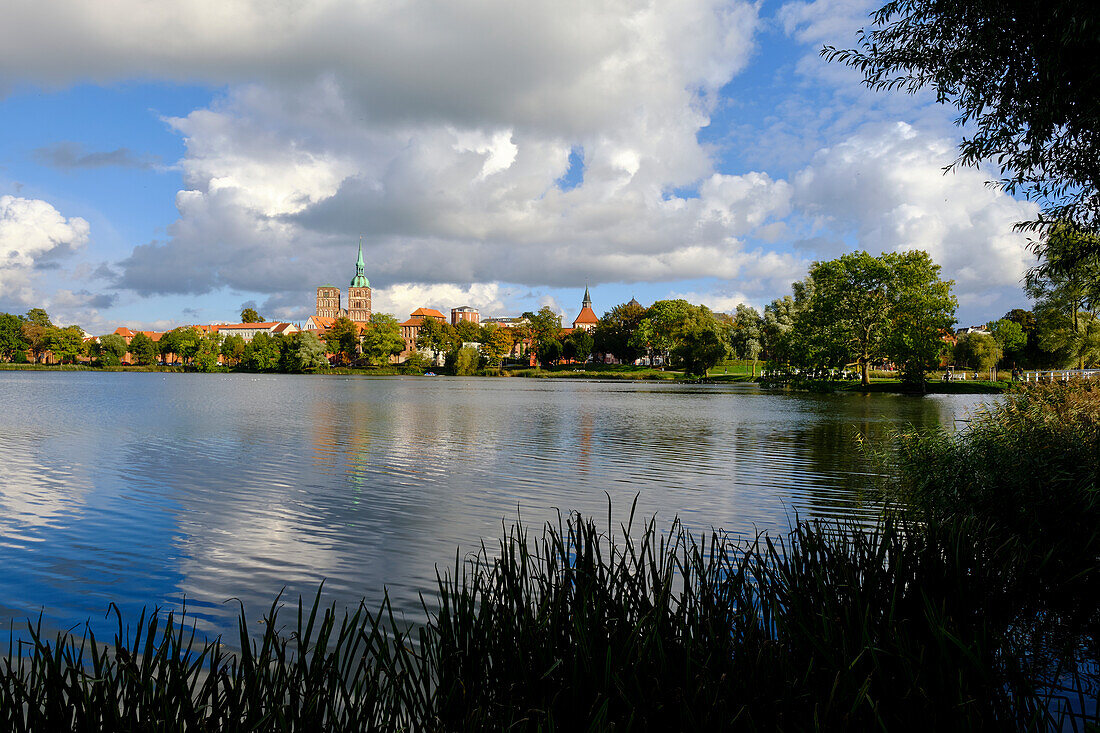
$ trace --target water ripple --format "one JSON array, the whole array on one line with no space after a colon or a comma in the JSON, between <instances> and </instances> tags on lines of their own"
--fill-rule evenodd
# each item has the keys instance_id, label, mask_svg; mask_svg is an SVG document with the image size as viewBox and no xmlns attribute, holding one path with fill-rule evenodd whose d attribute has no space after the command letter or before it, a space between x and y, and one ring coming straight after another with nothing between
<instances>
[{"instance_id":1,"label":"water ripple","mask_svg":"<svg viewBox=\"0 0 1100 733\"><path fill-rule=\"evenodd\" d=\"M46 373L1 373L0 383L0 563L10 571L0 577L0 617L15 623L42 610L48 623L64 628L89 619L100 625L109 601L128 611L152 604L178 608L185 601L205 630L230 631L238 597L257 617L278 592L311 594L323 578L332 599L378 601L386 587L399 614L418 618L421 594L433 590L436 567L452 567L458 547L468 550L499 536L501 523L521 516L531 526L556 518L555 509L606 517L608 495L621 516L636 496L641 517L657 512L664 523L679 515L690 527L751 534L757 529L784 529L792 517L873 521L876 509L861 500L869 471L855 450L855 437L872 438L897 424L947 424L982 399L970 396L921 398L764 394L753 388L528 380L390 379L279 376Z\"/></svg>"}]
</instances>

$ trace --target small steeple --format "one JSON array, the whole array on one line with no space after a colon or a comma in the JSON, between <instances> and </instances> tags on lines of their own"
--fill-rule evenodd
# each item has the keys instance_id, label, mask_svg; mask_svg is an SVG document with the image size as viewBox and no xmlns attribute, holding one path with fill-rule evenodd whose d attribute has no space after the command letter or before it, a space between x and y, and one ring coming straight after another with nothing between
<instances>
[{"instance_id":1,"label":"small steeple","mask_svg":"<svg viewBox=\"0 0 1100 733\"><path fill-rule=\"evenodd\" d=\"M365 264L362 251L362 237L360 237L359 242L358 256L356 264L356 274L351 282L351 287L369 287L369 282L365 275Z\"/></svg>"},{"instance_id":2,"label":"small steeple","mask_svg":"<svg viewBox=\"0 0 1100 733\"><path fill-rule=\"evenodd\" d=\"M592 303L589 293L589 289L587 283L586 288L583 299L582 303L582 307L591 307Z\"/></svg>"}]
</instances>

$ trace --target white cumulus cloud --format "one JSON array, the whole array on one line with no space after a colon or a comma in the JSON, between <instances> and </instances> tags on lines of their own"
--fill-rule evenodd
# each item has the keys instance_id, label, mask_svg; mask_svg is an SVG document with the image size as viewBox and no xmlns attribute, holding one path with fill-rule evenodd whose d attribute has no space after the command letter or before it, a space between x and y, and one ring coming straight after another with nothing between
<instances>
[{"instance_id":1,"label":"white cumulus cloud","mask_svg":"<svg viewBox=\"0 0 1100 733\"><path fill-rule=\"evenodd\" d=\"M1015 223L1035 217L1037 208L1031 203L1019 201L988 185L989 172L975 169L943 170L954 158L953 142L921 131L903 122L890 125L869 127L835 145L818 151L811 163L794 177L794 206L813 221L812 233L831 239L842 249L839 238L853 239L856 245L873 253L919 249L927 251L942 268L944 277L954 279L961 304L1007 309L1019 304L1021 280L1034 259L1027 249L1027 237L1012 230ZM825 250L818 254L829 258L837 253Z\"/></svg>"},{"instance_id":2,"label":"white cumulus cloud","mask_svg":"<svg viewBox=\"0 0 1100 733\"><path fill-rule=\"evenodd\" d=\"M78 217L65 218L52 204L42 200L3 195L0 199L0 300L10 308L31 307L38 305L39 294L36 288L38 277L36 269L56 263L59 257L85 245L89 239L90 227L85 219Z\"/></svg>"}]
</instances>

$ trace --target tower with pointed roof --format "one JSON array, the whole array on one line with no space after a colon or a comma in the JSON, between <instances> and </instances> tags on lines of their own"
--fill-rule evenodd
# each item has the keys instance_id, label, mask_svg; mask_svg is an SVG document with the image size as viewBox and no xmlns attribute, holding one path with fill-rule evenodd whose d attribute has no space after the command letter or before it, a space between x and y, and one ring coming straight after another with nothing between
<instances>
[{"instance_id":1,"label":"tower with pointed roof","mask_svg":"<svg viewBox=\"0 0 1100 733\"><path fill-rule=\"evenodd\" d=\"M356 273L351 281L348 294L348 318L357 322L369 322L371 317L371 290L369 282L365 275L365 264L362 249L362 239L360 237L358 255L356 265Z\"/></svg>"},{"instance_id":2,"label":"tower with pointed roof","mask_svg":"<svg viewBox=\"0 0 1100 733\"><path fill-rule=\"evenodd\" d=\"M578 328L588 331L595 329L599 321L592 308L592 302L587 284L585 291L580 312L574 320L572 325L574 329Z\"/></svg>"}]
</instances>

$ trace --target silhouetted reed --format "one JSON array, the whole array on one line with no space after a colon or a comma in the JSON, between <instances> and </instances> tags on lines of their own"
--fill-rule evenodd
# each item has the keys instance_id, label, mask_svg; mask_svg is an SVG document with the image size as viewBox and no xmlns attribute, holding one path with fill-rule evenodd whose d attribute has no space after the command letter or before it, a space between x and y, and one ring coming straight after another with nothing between
<instances>
[{"instance_id":1,"label":"silhouetted reed","mask_svg":"<svg viewBox=\"0 0 1100 733\"><path fill-rule=\"evenodd\" d=\"M117 630L111 643L63 634L47 640L35 626L28 642L11 647L0 677L0 719L5 730L593 730L775 729L905 727L918 720L930 727L1047 727L1057 724L1048 697L1053 661L1031 652L1048 646L1049 627L1033 623L1033 606L1014 597L1018 545L986 543L987 529L973 519L914 527L905 518L889 517L876 529L801 522L780 541L763 535L746 542L715 533L696 539L676 523L661 533L651 519L640 532L628 523L614 534L574 514L533 538L522 525L512 526L492 553L486 547L439 578L438 601L428 604L428 624L409 630L389 609L340 612L320 600L302 604L287 625L277 600L255 634L241 608L237 650L197 638L182 616L153 612L128 628L116 609Z\"/></svg>"}]
</instances>

